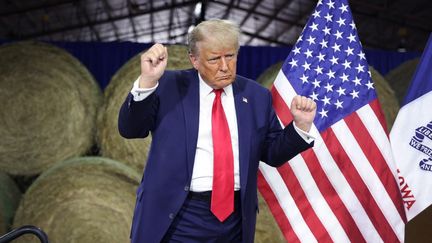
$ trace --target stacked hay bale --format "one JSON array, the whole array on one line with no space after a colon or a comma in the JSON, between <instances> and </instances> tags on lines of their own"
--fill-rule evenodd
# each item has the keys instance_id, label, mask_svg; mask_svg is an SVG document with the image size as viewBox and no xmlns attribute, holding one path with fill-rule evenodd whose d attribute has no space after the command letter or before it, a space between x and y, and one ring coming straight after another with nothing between
<instances>
[{"instance_id":1,"label":"stacked hay bale","mask_svg":"<svg viewBox=\"0 0 432 243\"><path fill-rule=\"evenodd\" d=\"M395 92L396 97L400 105L402 103L405 96L407 90L415 72L415 71L420 59L419 58L415 58L415 59L410 60L403 63L389 72L385 77L385 78L389 83L392 88Z\"/></svg>"},{"instance_id":2,"label":"stacked hay bale","mask_svg":"<svg viewBox=\"0 0 432 243\"><path fill-rule=\"evenodd\" d=\"M15 183L6 173L0 172L0 236L8 232L14 216L17 206L18 208L19 201L21 197L21 193L19 189Z\"/></svg>"},{"instance_id":3,"label":"stacked hay bale","mask_svg":"<svg viewBox=\"0 0 432 243\"><path fill-rule=\"evenodd\" d=\"M151 140L150 136L144 139L126 139L120 136L118 129L118 114L121 106L132 87L133 82L137 79L140 74L140 54L134 57L125 64L117 71L104 91L105 99L105 103L99 113L98 120L98 142L102 156L111 158L123 162L141 172L145 163ZM187 47L178 45L167 46L169 55L167 69L173 70L190 68L192 67L189 61L188 56Z\"/></svg>"},{"instance_id":4,"label":"stacked hay bale","mask_svg":"<svg viewBox=\"0 0 432 243\"><path fill-rule=\"evenodd\" d=\"M394 91L382 75L376 70L371 66L369 66L374 84L377 94L379 100L385 116L387 124L388 131L390 131L399 109L399 105ZM270 89L277 75L283 64L283 62L278 62L267 69L258 77L257 82Z\"/></svg>"},{"instance_id":5,"label":"stacked hay bale","mask_svg":"<svg viewBox=\"0 0 432 243\"><path fill-rule=\"evenodd\" d=\"M268 89L270 89L272 86L281 68L282 68L283 62L279 62L274 64L269 67L262 73L260 75L257 79L257 82Z\"/></svg>"},{"instance_id":6,"label":"stacked hay bale","mask_svg":"<svg viewBox=\"0 0 432 243\"><path fill-rule=\"evenodd\" d=\"M135 192L141 177L139 173L121 163L101 157L79 157L59 163L42 173L30 187L22 199L16 213L14 224L15 228L27 224L36 225L47 233L51 242L109 243L128 242L135 200ZM19 238L17 242L38 242L33 236Z\"/></svg>"},{"instance_id":7,"label":"stacked hay bale","mask_svg":"<svg viewBox=\"0 0 432 243\"><path fill-rule=\"evenodd\" d=\"M400 107L397 98L393 89L381 74L371 66L369 66L369 70L370 70L375 89L377 93L378 99L380 103L386 119L388 132L390 131L395 120Z\"/></svg>"},{"instance_id":8,"label":"stacked hay bale","mask_svg":"<svg viewBox=\"0 0 432 243\"><path fill-rule=\"evenodd\" d=\"M96 111L102 100L101 90L86 68L76 59L65 51L61 49L48 44L36 42L18 42L0 46L0 124L0 170L16 175L36 175L47 169L56 162L71 157L85 154L94 143Z\"/></svg>"},{"instance_id":9,"label":"stacked hay bale","mask_svg":"<svg viewBox=\"0 0 432 243\"><path fill-rule=\"evenodd\" d=\"M260 243L278 243L287 242L283 235L273 215L267 205L267 204L259 192L258 198L259 208L259 212L257 216L256 230L255 235L255 242Z\"/></svg>"}]
</instances>

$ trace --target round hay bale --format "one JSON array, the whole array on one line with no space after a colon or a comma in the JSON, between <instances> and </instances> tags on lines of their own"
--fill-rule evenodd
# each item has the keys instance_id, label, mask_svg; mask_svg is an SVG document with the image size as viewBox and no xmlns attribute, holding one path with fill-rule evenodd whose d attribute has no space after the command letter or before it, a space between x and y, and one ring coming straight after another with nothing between
<instances>
[{"instance_id":1,"label":"round hay bale","mask_svg":"<svg viewBox=\"0 0 432 243\"><path fill-rule=\"evenodd\" d=\"M37 42L18 42L0 46L0 113L1 120L0 133L0 169L14 175L35 175L47 169L54 163L72 157L82 155L89 151L94 142L95 132L96 111L102 100L102 94L100 88L86 68L79 61L64 50L48 44Z\"/></svg>"},{"instance_id":2,"label":"round hay bale","mask_svg":"<svg viewBox=\"0 0 432 243\"><path fill-rule=\"evenodd\" d=\"M18 187L14 181L6 174L0 171L0 236L8 232L17 208L21 197L21 193Z\"/></svg>"},{"instance_id":3,"label":"round hay bale","mask_svg":"<svg viewBox=\"0 0 432 243\"><path fill-rule=\"evenodd\" d=\"M399 109L399 105L396 97L393 90L380 73L370 66L369 69L371 71L372 79L375 85L376 91L387 121L387 126L390 131L390 127L391 128L396 116ZM267 88L271 88L271 87L281 68L284 62L278 62L267 69L258 77L257 82Z\"/></svg>"},{"instance_id":4,"label":"round hay bale","mask_svg":"<svg viewBox=\"0 0 432 243\"><path fill-rule=\"evenodd\" d=\"M14 222L14 227L30 224L39 227L46 232L51 242L109 243L128 242L135 201L135 192L141 178L139 173L125 165L107 158L97 157L78 157L57 164L40 175L25 194L17 210ZM33 242L30 237L23 237L20 242Z\"/></svg>"},{"instance_id":5,"label":"round hay bale","mask_svg":"<svg viewBox=\"0 0 432 243\"><path fill-rule=\"evenodd\" d=\"M396 97L400 105L403 101L407 90L415 72L417 66L419 62L420 58L416 58L411 60L410 60L403 63L398 66L385 75L385 78L389 83L392 88L395 92Z\"/></svg>"},{"instance_id":6,"label":"round hay bale","mask_svg":"<svg viewBox=\"0 0 432 243\"><path fill-rule=\"evenodd\" d=\"M258 194L259 208L259 212L257 216L257 220L255 236L255 242L260 243L278 243L287 242L283 235L267 204L260 193Z\"/></svg>"},{"instance_id":7,"label":"round hay bale","mask_svg":"<svg viewBox=\"0 0 432 243\"><path fill-rule=\"evenodd\" d=\"M112 78L104 92L105 98L105 103L98 116L98 122L97 126L98 130L97 140L100 148L100 152L102 156L111 158L125 163L141 172L144 167L151 141L151 135L144 139L126 139L120 136L118 129L118 114L121 106L124 101L126 96L131 89L133 83L140 74L140 54L138 54L121 67ZM188 58L187 46L173 45L168 47L169 56L167 69L176 70L190 68L192 67Z\"/></svg>"},{"instance_id":8,"label":"round hay bale","mask_svg":"<svg viewBox=\"0 0 432 243\"><path fill-rule=\"evenodd\" d=\"M369 68L378 98L384 113L386 119L387 127L388 131L390 131L399 110L399 104L396 96L393 90L389 84L381 74L370 65Z\"/></svg>"},{"instance_id":9,"label":"round hay bale","mask_svg":"<svg viewBox=\"0 0 432 243\"><path fill-rule=\"evenodd\" d=\"M280 70L283 64L283 62L279 62L275 64L274 64L266 69L263 73L262 72L258 78L257 77L257 82L261 84L263 86L269 89L270 89Z\"/></svg>"}]
</instances>

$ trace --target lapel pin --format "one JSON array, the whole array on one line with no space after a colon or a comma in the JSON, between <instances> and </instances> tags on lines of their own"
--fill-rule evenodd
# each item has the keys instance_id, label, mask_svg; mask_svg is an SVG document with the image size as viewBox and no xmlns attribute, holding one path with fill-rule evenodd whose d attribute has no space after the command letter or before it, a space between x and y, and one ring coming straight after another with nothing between
<instances>
[{"instance_id":1,"label":"lapel pin","mask_svg":"<svg viewBox=\"0 0 432 243\"><path fill-rule=\"evenodd\" d=\"M244 103L248 103L248 102L247 98L243 97L242 100Z\"/></svg>"}]
</instances>

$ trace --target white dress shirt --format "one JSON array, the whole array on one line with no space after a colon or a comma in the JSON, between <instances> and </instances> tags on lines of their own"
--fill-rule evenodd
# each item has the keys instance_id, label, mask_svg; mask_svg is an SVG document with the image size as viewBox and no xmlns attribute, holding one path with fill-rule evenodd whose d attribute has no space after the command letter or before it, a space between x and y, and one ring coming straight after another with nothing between
<instances>
[{"instance_id":1,"label":"white dress shirt","mask_svg":"<svg viewBox=\"0 0 432 243\"><path fill-rule=\"evenodd\" d=\"M199 120L198 138L191 183L190 188L191 191L199 192L212 190L213 164L213 147L211 127L212 106L215 96L212 88L204 82L199 73L199 93L200 97ZM234 161L234 190L240 190L239 157L238 134L236 113L232 85L230 85L224 88L224 91L221 95L221 100L228 123L231 137L232 146ZM139 88L139 77L134 83L131 93L135 102L143 100L151 94L157 88L158 84L152 88ZM307 143L314 141L314 136L300 129L294 124L294 128Z\"/></svg>"}]
</instances>

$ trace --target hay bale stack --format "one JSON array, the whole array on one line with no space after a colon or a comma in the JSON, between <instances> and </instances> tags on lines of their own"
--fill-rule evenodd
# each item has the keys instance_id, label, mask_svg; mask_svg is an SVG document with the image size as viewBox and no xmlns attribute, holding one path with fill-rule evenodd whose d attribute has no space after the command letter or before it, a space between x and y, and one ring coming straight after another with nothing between
<instances>
[{"instance_id":1,"label":"hay bale stack","mask_svg":"<svg viewBox=\"0 0 432 243\"><path fill-rule=\"evenodd\" d=\"M399 105L397 99L393 90L391 87L381 74L373 68L374 67L369 66L369 70L371 71L372 77L376 90L379 99L386 118L387 124L389 131L394 121L396 116L399 109ZM278 62L267 69L258 77L257 81L266 88L270 88L278 74L284 62Z\"/></svg>"},{"instance_id":2,"label":"hay bale stack","mask_svg":"<svg viewBox=\"0 0 432 243\"><path fill-rule=\"evenodd\" d=\"M269 89L270 89L280 70L283 64L283 62L279 62L275 64L274 64L269 67L262 73L260 75L257 79L257 82L261 84L263 86Z\"/></svg>"},{"instance_id":3,"label":"hay bale stack","mask_svg":"<svg viewBox=\"0 0 432 243\"><path fill-rule=\"evenodd\" d=\"M14 175L35 175L49 168L54 162L63 160L71 157L85 154L94 143L96 112L97 107L101 105L102 97L100 88L86 68L75 58L63 50L48 44L37 42L19 42L0 46L0 124L0 169Z\"/></svg>"},{"instance_id":4,"label":"hay bale stack","mask_svg":"<svg viewBox=\"0 0 432 243\"><path fill-rule=\"evenodd\" d=\"M13 218L21 197L21 193L18 187L14 181L6 174L0 171L0 236L4 234L9 231L9 228L12 223Z\"/></svg>"},{"instance_id":5,"label":"hay bale stack","mask_svg":"<svg viewBox=\"0 0 432 243\"><path fill-rule=\"evenodd\" d=\"M118 114L121 106L126 96L131 89L133 83L140 74L140 54L134 57L121 67L112 78L109 84L104 91L105 99L105 103L98 116L98 142L102 156L111 158L118 161L125 163L141 172L145 163L151 140L150 136L144 139L125 139L121 137L118 131ZM176 70L190 68L192 67L188 58L187 47L178 45L168 46L169 57L167 69Z\"/></svg>"},{"instance_id":6,"label":"hay bale stack","mask_svg":"<svg viewBox=\"0 0 432 243\"><path fill-rule=\"evenodd\" d=\"M14 220L14 228L27 224L31 224L39 227L47 233L51 242L110 243L128 242L135 201L135 192L140 180L140 174L134 170L121 163L101 157L78 157L57 164L39 176L35 182L31 185L21 201ZM39 242L24 237L21 242Z\"/></svg>"},{"instance_id":7,"label":"hay bale stack","mask_svg":"<svg viewBox=\"0 0 432 243\"><path fill-rule=\"evenodd\" d=\"M416 58L411 60L410 60L403 63L398 66L385 75L385 78L389 83L392 88L395 92L396 97L400 105L403 101L407 90L412 79L420 59Z\"/></svg>"},{"instance_id":8,"label":"hay bale stack","mask_svg":"<svg viewBox=\"0 0 432 243\"><path fill-rule=\"evenodd\" d=\"M381 74L371 66L368 67L371 73L372 79L374 83L375 89L377 93L378 99L380 103L386 119L387 127L388 131L390 131L399 110L399 104L396 96L394 91L389 84Z\"/></svg>"},{"instance_id":9,"label":"hay bale stack","mask_svg":"<svg viewBox=\"0 0 432 243\"><path fill-rule=\"evenodd\" d=\"M269 209L267 204L259 192L258 198L259 208L259 212L257 216L257 220L255 236L255 242L260 243L278 243L287 242L283 235L272 214Z\"/></svg>"}]
</instances>

